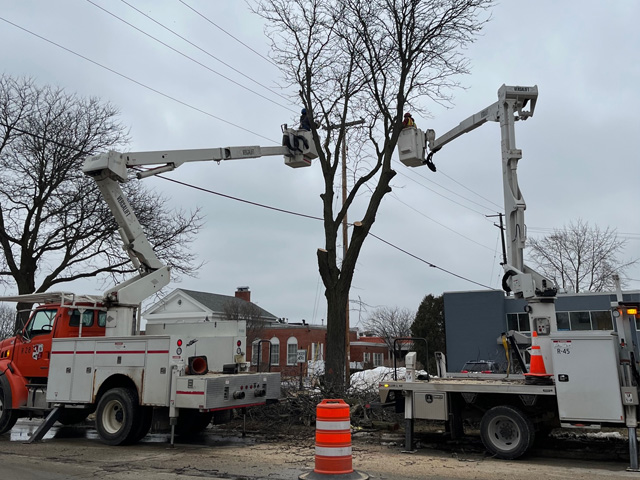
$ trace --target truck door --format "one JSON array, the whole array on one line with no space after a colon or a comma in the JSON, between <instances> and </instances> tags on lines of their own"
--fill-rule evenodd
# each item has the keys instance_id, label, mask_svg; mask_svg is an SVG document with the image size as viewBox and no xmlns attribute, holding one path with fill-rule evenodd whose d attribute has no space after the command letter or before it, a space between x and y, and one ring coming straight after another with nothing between
<instances>
[{"instance_id":1,"label":"truck door","mask_svg":"<svg viewBox=\"0 0 640 480\"><path fill-rule=\"evenodd\" d=\"M53 332L56 317L59 313L58 308L47 308L37 310L33 313L29 322L26 326L21 335L17 336L14 354L14 362L23 376L29 378L46 377L48 373Z\"/></svg>"}]
</instances>

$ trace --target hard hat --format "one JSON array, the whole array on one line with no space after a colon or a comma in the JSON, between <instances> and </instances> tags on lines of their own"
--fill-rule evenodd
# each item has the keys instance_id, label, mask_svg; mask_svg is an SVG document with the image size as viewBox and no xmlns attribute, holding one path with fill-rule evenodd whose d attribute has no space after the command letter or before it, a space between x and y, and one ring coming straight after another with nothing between
<instances>
[{"instance_id":1,"label":"hard hat","mask_svg":"<svg viewBox=\"0 0 640 480\"><path fill-rule=\"evenodd\" d=\"M302 114L306 114L307 112L306 113L306 108L302 108L301 113Z\"/></svg>"},{"instance_id":2,"label":"hard hat","mask_svg":"<svg viewBox=\"0 0 640 480\"><path fill-rule=\"evenodd\" d=\"M404 114L405 119L407 117L411 117L411 114L408 112Z\"/></svg>"}]
</instances>

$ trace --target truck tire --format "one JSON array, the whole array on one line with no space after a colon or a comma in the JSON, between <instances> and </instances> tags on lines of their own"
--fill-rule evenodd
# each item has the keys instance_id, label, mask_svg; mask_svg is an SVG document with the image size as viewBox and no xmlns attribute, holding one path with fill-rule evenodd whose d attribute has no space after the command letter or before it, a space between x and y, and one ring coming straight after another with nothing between
<instances>
[{"instance_id":1,"label":"truck tire","mask_svg":"<svg viewBox=\"0 0 640 480\"><path fill-rule=\"evenodd\" d=\"M213 416L213 412L200 412L196 410L188 410L182 409L179 414L178 421L176 428L176 434L183 436L196 435L204 431L211 422Z\"/></svg>"},{"instance_id":2,"label":"truck tire","mask_svg":"<svg viewBox=\"0 0 640 480\"><path fill-rule=\"evenodd\" d=\"M147 435L151 427L153 418L153 407L147 406L139 406L134 420L135 422L134 427L133 427L129 436L125 442L127 444L134 444L138 442Z\"/></svg>"},{"instance_id":3,"label":"truck tire","mask_svg":"<svg viewBox=\"0 0 640 480\"><path fill-rule=\"evenodd\" d=\"M19 417L19 411L8 408L6 403L2 383L0 383L0 434L6 433L11 430L17 421Z\"/></svg>"},{"instance_id":4,"label":"truck tire","mask_svg":"<svg viewBox=\"0 0 640 480\"><path fill-rule=\"evenodd\" d=\"M505 405L493 407L483 415L480 426L481 439L486 449L497 458L511 460L522 456L533 445L535 438L535 432L533 424L530 419L517 408Z\"/></svg>"},{"instance_id":5,"label":"truck tire","mask_svg":"<svg viewBox=\"0 0 640 480\"><path fill-rule=\"evenodd\" d=\"M128 439L130 441L135 434L138 424L137 417L138 409L136 392L127 388L114 388L104 393L98 404L96 412L96 428L102 442L108 445L119 445L126 444Z\"/></svg>"}]
</instances>

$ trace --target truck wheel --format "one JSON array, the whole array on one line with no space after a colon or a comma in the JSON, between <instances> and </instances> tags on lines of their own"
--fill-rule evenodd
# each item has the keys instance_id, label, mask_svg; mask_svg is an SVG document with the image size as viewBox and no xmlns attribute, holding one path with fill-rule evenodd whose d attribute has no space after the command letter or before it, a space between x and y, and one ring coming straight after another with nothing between
<instances>
[{"instance_id":1,"label":"truck wheel","mask_svg":"<svg viewBox=\"0 0 640 480\"><path fill-rule=\"evenodd\" d=\"M147 406L140 406L137 411L134 425L128 438L125 443L128 444L132 444L136 443L146 436L151 427L153 418L153 407Z\"/></svg>"},{"instance_id":2,"label":"truck wheel","mask_svg":"<svg viewBox=\"0 0 640 480\"><path fill-rule=\"evenodd\" d=\"M19 417L19 411L7 408L6 407L3 388L0 383L0 435L11 430L17 421Z\"/></svg>"},{"instance_id":3,"label":"truck wheel","mask_svg":"<svg viewBox=\"0 0 640 480\"><path fill-rule=\"evenodd\" d=\"M181 436L190 435L196 435L204 431L211 422L213 416L213 412L201 412L194 410L190 410L182 409L179 414L178 421L176 428L176 433Z\"/></svg>"},{"instance_id":4,"label":"truck wheel","mask_svg":"<svg viewBox=\"0 0 640 480\"><path fill-rule=\"evenodd\" d=\"M103 443L110 445L118 445L125 444L132 434L137 425L136 416L138 409L136 392L126 388L114 388L106 392L101 398L98 404L96 412L96 427L99 435Z\"/></svg>"},{"instance_id":5,"label":"truck wheel","mask_svg":"<svg viewBox=\"0 0 640 480\"><path fill-rule=\"evenodd\" d=\"M496 406L487 411L482 418L480 426L481 439L486 449L497 458L510 460L518 458L526 452L533 444L535 437L534 427L530 419L518 409L510 406Z\"/></svg>"}]
</instances>

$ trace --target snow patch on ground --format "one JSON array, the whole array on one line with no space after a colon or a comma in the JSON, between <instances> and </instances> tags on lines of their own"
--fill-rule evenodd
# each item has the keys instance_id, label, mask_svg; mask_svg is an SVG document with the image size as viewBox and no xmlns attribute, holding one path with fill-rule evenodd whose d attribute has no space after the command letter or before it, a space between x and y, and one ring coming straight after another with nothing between
<instances>
[{"instance_id":1,"label":"snow patch on ground","mask_svg":"<svg viewBox=\"0 0 640 480\"><path fill-rule=\"evenodd\" d=\"M377 367L375 368L366 370L352 374L351 377L350 388L352 392L362 392L377 391L379 383L381 383L396 380L405 380L406 376L406 367L399 367L396 369L389 367ZM426 375L425 370L416 370L415 375ZM393 376L396 371L397 378Z\"/></svg>"}]
</instances>

